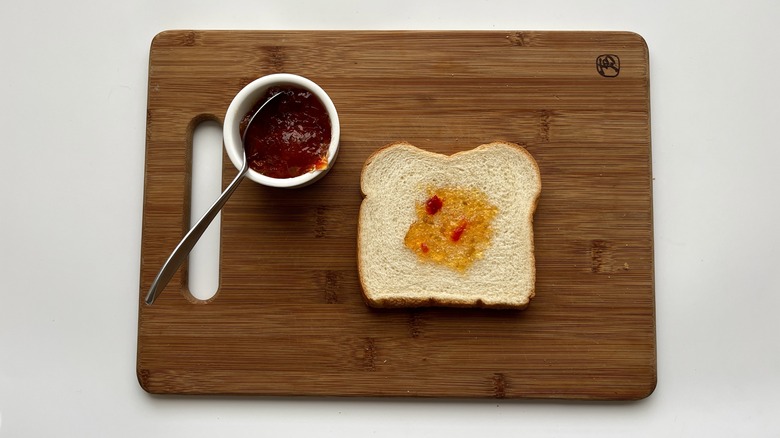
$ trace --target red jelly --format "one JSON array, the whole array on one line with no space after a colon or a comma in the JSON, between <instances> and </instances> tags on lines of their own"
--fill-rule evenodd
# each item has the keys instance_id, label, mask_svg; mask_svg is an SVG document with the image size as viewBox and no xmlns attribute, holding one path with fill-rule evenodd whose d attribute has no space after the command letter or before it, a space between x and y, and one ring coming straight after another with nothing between
<instances>
[{"instance_id":1,"label":"red jelly","mask_svg":"<svg viewBox=\"0 0 780 438\"><path fill-rule=\"evenodd\" d=\"M280 92L284 94L275 99L255 119L248 129L245 146L250 167L259 173L274 178L292 178L314 170L326 168L328 151L331 140L331 125L327 110L319 99L309 91L294 87L272 87L250 112L245 115L241 122L240 129L242 136L252 115L270 97Z\"/></svg>"},{"instance_id":2,"label":"red jelly","mask_svg":"<svg viewBox=\"0 0 780 438\"><path fill-rule=\"evenodd\" d=\"M437 213L441 209L443 205L443 201L436 195L428 199L425 204L426 211L429 215L433 215Z\"/></svg>"},{"instance_id":3,"label":"red jelly","mask_svg":"<svg viewBox=\"0 0 780 438\"><path fill-rule=\"evenodd\" d=\"M459 241L462 235L466 228L467 223L466 220L461 220L457 226L455 227L451 233L450 237L453 242L455 242Z\"/></svg>"}]
</instances>

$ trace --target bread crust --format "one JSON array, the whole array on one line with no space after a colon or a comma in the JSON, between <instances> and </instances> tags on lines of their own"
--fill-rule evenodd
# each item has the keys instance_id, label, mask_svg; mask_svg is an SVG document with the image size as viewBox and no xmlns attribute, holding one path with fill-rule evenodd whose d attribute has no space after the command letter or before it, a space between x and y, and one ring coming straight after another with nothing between
<instances>
[{"instance_id":1,"label":"bread crust","mask_svg":"<svg viewBox=\"0 0 780 438\"><path fill-rule=\"evenodd\" d=\"M363 215L359 213L357 236L357 265L363 301L367 306L375 308L397 308L442 307L498 309L525 310L537 293L535 289L536 276L535 268L530 271L530 279L531 289L521 302L515 303L487 303L480 298L472 299L443 299L435 297L417 298L394 296L383 298L369 296L368 288L365 282L365 273L360 250L362 246L363 234ZM360 185L363 198L360 209L362 214L363 204L367 196L365 182L367 170L376 159L391 149L399 147L409 148L416 154L450 160L460 156L482 152L498 145L512 147L525 156L535 172L539 187L534 197L527 218L530 231L530 264L536 265L533 226L533 219L541 194L541 174L538 164L531 154L523 147L515 143L504 141L496 141L480 145L470 150L460 151L450 155L435 153L417 147L406 141L398 141L384 145L372 153L367 159L361 171Z\"/></svg>"}]
</instances>

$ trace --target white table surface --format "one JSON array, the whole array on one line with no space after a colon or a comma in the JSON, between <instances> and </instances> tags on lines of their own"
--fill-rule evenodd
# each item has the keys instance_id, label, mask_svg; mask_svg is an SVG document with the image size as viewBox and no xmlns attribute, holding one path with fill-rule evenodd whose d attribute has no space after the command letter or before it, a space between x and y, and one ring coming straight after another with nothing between
<instances>
[{"instance_id":1,"label":"white table surface","mask_svg":"<svg viewBox=\"0 0 780 438\"><path fill-rule=\"evenodd\" d=\"M0 7L0 352L0 438L59 436L97 437L304 436L529 436L780 436L780 193L780 56L780 3L773 1L455 1L241 1L6 1ZM496 30L632 30L646 37L650 52L655 226L658 387L648 399L631 403L168 397L149 396L137 385L135 372L148 49L153 36L164 29L473 29Z\"/></svg>"}]
</instances>

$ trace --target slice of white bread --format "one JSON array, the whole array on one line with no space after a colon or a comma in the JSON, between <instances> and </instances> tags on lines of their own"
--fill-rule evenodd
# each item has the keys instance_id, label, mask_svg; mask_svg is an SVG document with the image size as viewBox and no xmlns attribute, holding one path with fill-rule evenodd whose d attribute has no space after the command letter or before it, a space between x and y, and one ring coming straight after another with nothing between
<instances>
[{"instance_id":1,"label":"slice of white bread","mask_svg":"<svg viewBox=\"0 0 780 438\"><path fill-rule=\"evenodd\" d=\"M533 216L541 189L541 178L538 165L530 153L520 146L506 142L495 142L449 156L428 152L404 142L391 144L375 152L365 163L361 177L361 188L364 198L360 208L358 230L358 268L365 302L371 307L409 307L438 306L524 309L535 294L535 264L533 234ZM482 258L477 260L463 273L446 266L422 260L404 244L405 235L416 218L416 206L425 200L431 187L457 187L482 191L498 210L492 222L493 234Z\"/></svg>"}]
</instances>

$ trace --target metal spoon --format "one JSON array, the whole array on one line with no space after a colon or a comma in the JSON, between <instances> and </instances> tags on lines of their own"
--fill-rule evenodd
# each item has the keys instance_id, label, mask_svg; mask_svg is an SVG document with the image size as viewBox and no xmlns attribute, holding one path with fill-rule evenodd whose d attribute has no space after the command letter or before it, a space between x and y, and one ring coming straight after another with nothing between
<instances>
[{"instance_id":1,"label":"metal spoon","mask_svg":"<svg viewBox=\"0 0 780 438\"><path fill-rule=\"evenodd\" d=\"M215 217L220 211L244 178L249 168L246 152L246 139L249 128L260 113L274 100L283 93L278 93L272 96L255 111L245 128L242 138L243 164L238 174L214 203L183 238L168 258L153 282L145 299L146 304L151 305L156 299L176 272Z\"/></svg>"}]
</instances>

